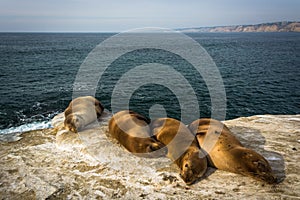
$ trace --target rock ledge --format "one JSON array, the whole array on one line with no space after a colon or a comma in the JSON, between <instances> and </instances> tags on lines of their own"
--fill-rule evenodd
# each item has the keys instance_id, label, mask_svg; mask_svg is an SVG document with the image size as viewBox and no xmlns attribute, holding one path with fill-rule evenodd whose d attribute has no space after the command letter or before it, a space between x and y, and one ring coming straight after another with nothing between
<instances>
[{"instance_id":1,"label":"rock ledge","mask_svg":"<svg viewBox=\"0 0 300 200\"><path fill-rule=\"evenodd\" d=\"M0 199L79 199L83 198L90 199L243 199L298 199L300 195L300 178L299 174L300 148L300 115L259 115L250 117L244 117L224 122L241 141L246 146L255 150L263 155L270 163L276 175L281 179L281 183L274 185L270 185L242 176L218 170L209 169L205 178L188 188L180 178L176 167L163 158L159 160L151 159L146 161L136 157L124 151L121 146L115 143L105 144L100 142L106 137L104 133L107 128L107 120L102 122L98 128L100 130L93 136L99 138L99 141L89 142L83 138L74 145L57 142L55 129L49 129L27 132L19 135L15 141L1 141L0 151L1 155L0 168ZM156 163L160 163L159 168Z\"/></svg>"}]
</instances>

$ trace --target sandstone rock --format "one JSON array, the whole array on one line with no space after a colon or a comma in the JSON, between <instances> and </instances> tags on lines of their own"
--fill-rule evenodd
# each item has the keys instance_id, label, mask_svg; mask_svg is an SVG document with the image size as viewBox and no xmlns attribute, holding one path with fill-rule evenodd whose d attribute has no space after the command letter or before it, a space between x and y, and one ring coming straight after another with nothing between
<instances>
[{"instance_id":1,"label":"sandstone rock","mask_svg":"<svg viewBox=\"0 0 300 200\"><path fill-rule=\"evenodd\" d=\"M20 140L8 141L7 137L1 141L0 151L1 155L0 166L0 199L137 199L264 199L297 199L300 195L300 179L298 163L300 159L300 115L285 115L279 116L263 115L248 117L243 117L225 122L245 146L254 149L266 157L277 175L282 181L276 185L270 185L239 175L210 168L203 179L191 186L186 186L179 176L177 167L170 163L167 158L149 159L136 157L129 153L115 141L106 135L108 121L111 116L107 115L98 122L94 123L78 134L73 135L62 130L50 129L27 132L19 135ZM59 119L56 123L60 123Z\"/></svg>"}]
</instances>

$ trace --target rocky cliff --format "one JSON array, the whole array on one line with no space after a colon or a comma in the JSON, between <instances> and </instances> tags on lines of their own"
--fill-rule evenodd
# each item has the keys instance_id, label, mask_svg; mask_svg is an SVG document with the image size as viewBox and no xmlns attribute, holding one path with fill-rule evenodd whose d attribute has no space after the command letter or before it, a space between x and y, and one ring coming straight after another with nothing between
<instances>
[{"instance_id":1,"label":"rocky cliff","mask_svg":"<svg viewBox=\"0 0 300 200\"><path fill-rule=\"evenodd\" d=\"M62 116L58 116L53 122L57 129L50 129L27 132L19 135L2 137L0 149L1 156L0 165L0 199L112 199L252 199L298 199L300 195L299 153L300 147L300 115L282 116L263 115L248 117L243 117L225 122L228 126L244 145L255 150L263 155L270 163L275 173L281 181L278 185L269 185L243 176L209 168L204 178L191 186L186 186L179 176L177 167L171 164L167 158L149 159L136 157L125 151L118 143L106 137L107 125L110 115L102 118L99 123L92 124L80 135L69 133L58 129L62 120Z\"/></svg>"},{"instance_id":2,"label":"rocky cliff","mask_svg":"<svg viewBox=\"0 0 300 200\"><path fill-rule=\"evenodd\" d=\"M178 29L179 31L186 32L300 32L300 22L276 22L274 23L267 23L252 25L244 25L226 26L208 27L192 28L188 28Z\"/></svg>"}]
</instances>

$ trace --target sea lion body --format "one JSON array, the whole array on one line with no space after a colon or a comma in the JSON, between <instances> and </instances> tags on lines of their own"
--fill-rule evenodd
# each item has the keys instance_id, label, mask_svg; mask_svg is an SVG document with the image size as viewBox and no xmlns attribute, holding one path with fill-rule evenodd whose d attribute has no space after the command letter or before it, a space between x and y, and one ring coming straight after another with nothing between
<instances>
[{"instance_id":1,"label":"sea lion body","mask_svg":"<svg viewBox=\"0 0 300 200\"><path fill-rule=\"evenodd\" d=\"M150 135L151 133L148 124L150 123L150 119L148 119L141 115L135 112L124 110L126 111L121 111L113 115L113 116L109 122L109 134L114 138L118 140L120 144L126 148L129 152L133 153L138 156L145 157L158 157L165 156L166 152L162 148L165 146Z\"/></svg>"},{"instance_id":2,"label":"sea lion body","mask_svg":"<svg viewBox=\"0 0 300 200\"><path fill-rule=\"evenodd\" d=\"M206 171L207 167L207 160L204 154L201 150L195 137L185 125L179 121L175 119L169 118L161 118L154 120L151 124L152 134L156 136L157 140L161 142L165 145L167 145L168 151L167 157L174 161L180 169L180 175L187 185L194 183L198 179L203 176Z\"/></svg>"},{"instance_id":3,"label":"sea lion body","mask_svg":"<svg viewBox=\"0 0 300 200\"><path fill-rule=\"evenodd\" d=\"M104 108L99 101L95 98L91 96L83 96L72 100L69 105L65 110L64 113L65 117L64 124L65 129L70 131L75 132L79 131L87 125L95 121L99 117L100 117L104 109Z\"/></svg>"},{"instance_id":4,"label":"sea lion body","mask_svg":"<svg viewBox=\"0 0 300 200\"><path fill-rule=\"evenodd\" d=\"M208 160L210 165L217 168L222 170L244 175L250 176L260 180L263 180L269 183L274 183L276 180L272 172L272 170L267 160L262 156L253 150L244 147L236 137L232 133L227 126L219 121L206 118L193 121L188 127L194 135L195 134L200 145L208 154ZM218 135L215 143L213 147L209 149L205 148L210 145L204 144L211 141L205 139L215 136L213 135Z\"/></svg>"}]
</instances>

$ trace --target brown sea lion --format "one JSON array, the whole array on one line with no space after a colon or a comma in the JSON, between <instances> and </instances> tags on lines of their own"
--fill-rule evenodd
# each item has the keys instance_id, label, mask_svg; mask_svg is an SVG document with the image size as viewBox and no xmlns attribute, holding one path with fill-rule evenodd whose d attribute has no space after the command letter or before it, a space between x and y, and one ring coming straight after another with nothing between
<instances>
[{"instance_id":1,"label":"brown sea lion","mask_svg":"<svg viewBox=\"0 0 300 200\"><path fill-rule=\"evenodd\" d=\"M195 134L200 145L208 154L208 158L209 164L218 169L244 175L250 176L257 179L265 181L269 183L275 183L277 178L273 175L272 170L267 160L262 156L256 152L250 149L244 147L236 137L232 133L228 128L228 127L219 121L212 119L204 118L193 121L188 127L194 135Z\"/></svg>"},{"instance_id":2,"label":"brown sea lion","mask_svg":"<svg viewBox=\"0 0 300 200\"><path fill-rule=\"evenodd\" d=\"M69 105L65 110L64 113L65 117L64 124L65 129L73 132L77 132L79 131L87 125L95 121L99 117L100 117L104 109L104 108L100 102L95 98L91 96L82 96L84 97L79 97L72 100Z\"/></svg>"},{"instance_id":3,"label":"brown sea lion","mask_svg":"<svg viewBox=\"0 0 300 200\"><path fill-rule=\"evenodd\" d=\"M165 145L167 145L168 152L167 157L174 161L180 169L180 175L183 180L189 185L193 183L198 179L203 176L206 171L207 167L207 160L204 153L202 152L198 143L195 137L185 125L179 121L175 119L169 118L161 118L154 120L151 124L152 133L156 136L157 140L161 142Z\"/></svg>"},{"instance_id":4,"label":"brown sea lion","mask_svg":"<svg viewBox=\"0 0 300 200\"><path fill-rule=\"evenodd\" d=\"M151 121L143 116L137 113L132 111L125 110L114 114L112 118L109 122L109 134L114 138L118 140L120 144L124 146L128 151L138 156L145 157L161 157L166 155L165 149L163 149L164 145L160 142L150 135L151 134L150 129L148 125Z\"/></svg>"}]
</instances>

